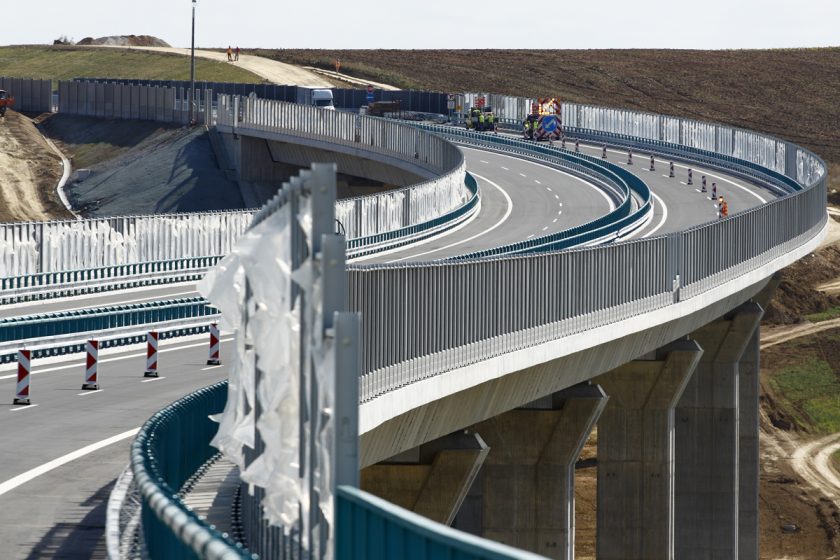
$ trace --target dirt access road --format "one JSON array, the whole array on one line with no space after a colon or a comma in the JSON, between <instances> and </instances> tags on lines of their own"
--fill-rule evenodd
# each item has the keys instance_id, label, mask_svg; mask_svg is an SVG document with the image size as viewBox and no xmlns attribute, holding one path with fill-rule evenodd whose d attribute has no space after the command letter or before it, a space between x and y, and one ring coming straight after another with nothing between
<instances>
[{"instance_id":1,"label":"dirt access road","mask_svg":"<svg viewBox=\"0 0 840 560\"><path fill-rule=\"evenodd\" d=\"M320 88L329 88L333 85L325 78L303 68L289 64L260 57L248 55L240 55L239 61L235 63L242 68L251 72L274 84L293 85ZM107 45L88 46L87 48L117 48L149 51L190 56L190 49L167 47L148 47L136 46L128 47ZM195 50L196 57L223 62L227 61L226 53L202 50Z\"/></svg>"},{"instance_id":2,"label":"dirt access road","mask_svg":"<svg viewBox=\"0 0 840 560\"><path fill-rule=\"evenodd\" d=\"M72 217L65 209L56 192L56 188L63 171L61 159L49 146L30 118L13 111L7 111L5 118L0 118L0 198L2 202L0 209L0 221L37 221Z\"/></svg>"}]
</instances>

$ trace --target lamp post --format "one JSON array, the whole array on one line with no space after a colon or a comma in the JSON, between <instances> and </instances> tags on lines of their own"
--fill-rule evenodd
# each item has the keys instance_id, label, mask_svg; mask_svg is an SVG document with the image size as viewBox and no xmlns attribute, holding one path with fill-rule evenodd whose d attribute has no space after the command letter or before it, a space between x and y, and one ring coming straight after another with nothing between
<instances>
[{"instance_id":1,"label":"lamp post","mask_svg":"<svg viewBox=\"0 0 840 560\"><path fill-rule=\"evenodd\" d=\"M192 0L192 18L191 53L191 67L190 80L191 84L190 88L189 111L189 121L191 125L196 123L195 112L195 12L197 0Z\"/></svg>"}]
</instances>

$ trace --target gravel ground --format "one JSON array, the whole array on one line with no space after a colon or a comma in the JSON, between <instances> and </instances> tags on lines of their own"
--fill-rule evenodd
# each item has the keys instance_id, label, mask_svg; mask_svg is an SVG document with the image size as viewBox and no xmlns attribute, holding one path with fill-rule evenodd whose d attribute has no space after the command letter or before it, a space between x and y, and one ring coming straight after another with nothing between
<instances>
[{"instance_id":1,"label":"gravel ground","mask_svg":"<svg viewBox=\"0 0 840 560\"><path fill-rule=\"evenodd\" d=\"M155 138L154 145L128 151L116 159L110 160L92 168L90 176L83 179L86 173L76 170L66 190L73 206L85 216L96 217L127 214L187 212L242 208L243 203L237 183L227 179L218 166L206 132L203 128L177 128Z\"/></svg>"}]
</instances>

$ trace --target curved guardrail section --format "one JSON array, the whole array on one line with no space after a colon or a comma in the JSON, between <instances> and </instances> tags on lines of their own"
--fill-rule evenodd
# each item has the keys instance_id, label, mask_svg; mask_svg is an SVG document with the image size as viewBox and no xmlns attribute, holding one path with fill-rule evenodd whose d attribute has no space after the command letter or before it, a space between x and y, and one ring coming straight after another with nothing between
<instances>
[{"instance_id":1,"label":"curved guardrail section","mask_svg":"<svg viewBox=\"0 0 840 560\"><path fill-rule=\"evenodd\" d=\"M462 532L428 519L353 487L341 486L337 491L338 525L335 560L387 560L399 558L409 558L413 560L436 560L444 558L455 558L463 560L545 560L544 557Z\"/></svg>"},{"instance_id":2,"label":"curved guardrail section","mask_svg":"<svg viewBox=\"0 0 840 560\"><path fill-rule=\"evenodd\" d=\"M143 539L150 558L165 558L221 560L252 559L251 554L225 534L220 533L199 518L181 502L178 492L202 464L217 453L209 444L218 426L208 416L220 413L224 408L227 397L227 380L190 394L158 412L143 425L132 444L130 465L134 476L134 481L142 498L141 513Z\"/></svg>"},{"instance_id":3,"label":"curved guardrail section","mask_svg":"<svg viewBox=\"0 0 840 560\"><path fill-rule=\"evenodd\" d=\"M618 240L644 224L653 212L652 196L649 188L641 179L619 166L587 155L574 153L554 147L503 136L482 134L451 127L428 125L418 125L460 142L548 162L601 185L609 185L616 194L620 202L615 210L590 222L555 233L457 257L452 260L460 260L509 254L532 253L564 249L590 244L606 243ZM634 202L632 195L636 198L637 209L633 210Z\"/></svg>"},{"instance_id":4,"label":"curved guardrail section","mask_svg":"<svg viewBox=\"0 0 840 560\"><path fill-rule=\"evenodd\" d=\"M465 204L471 196L464 183L465 163L463 154L452 144L436 136L401 123L383 119L277 101L250 99L240 102L240 97L220 95L217 124L219 131L240 134L264 134L346 150L363 157L385 156L392 162L408 165L433 177L421 183L369 196L340 200L336 205L336 218L343 226L347 239L363 238L428 222Z\"/></svg>"},{"instance_id":5,"label":"curved guardrail section","mask_svg":"<svg viewBox=\"0 0 840 560\"><path fill-rule=\"evenodd\" d=\"M360 395L363 402L406 384L496 356L646 313L695 296L769 263L811 239L825 227L826 176L824 163L815 155L797 147L783 150L788 154L796 152L797 165L782 172L771 169L766 172L781 187L791 181L793 173L799 181L799 190L728 218L669 235L606 246L521 257L464 260L456 263L377 265L350 266L349 271L350 308L363 314L363 340L377 340L377 345L364 348ZM752 163L730 155L721 158L721 164L747 167ZM562 290L538 280L554 278ZM408 300L397 295L406 293L415 294ZM455 328L468 323L471 329Z\"/></svg>"}]
</instances>

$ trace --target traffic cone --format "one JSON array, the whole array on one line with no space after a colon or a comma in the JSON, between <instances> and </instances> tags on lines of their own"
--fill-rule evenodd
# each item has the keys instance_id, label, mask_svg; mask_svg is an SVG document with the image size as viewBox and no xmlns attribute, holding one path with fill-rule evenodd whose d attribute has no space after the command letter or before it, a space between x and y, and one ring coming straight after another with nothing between
<instances>
[{"instance_id":1,"label":"traffic cone","mask_svg":"<svg viewBox=\"0 0 840 560\"><path fill-rule=\"evenodd\" d=\"M17 351L18 371L15 397L13 401L14 405L30 405L30 386L31 350L21 349Z\"/></svg>"},{"instance_id":2,"label":"traffic cone","mask_svg":"<svg viewBox=\"0 0 840 560\"><path fill-rule=\"evenodd\" d=\"M144 377L158 377L158 333L155 331L149 331L146 336L147 342L147 362Z\"/></svg>"},{"instance_id":3,"label":"traffic cone","mask_svg":"<svg viewBox=\"0 0 840 560\"><path fill-rule=\"evenodd\" d=\"M98 340L88 340L86 343L86 354L87 354L85 375L81 390L98 390L97 376L98 372Z\"/></svg>"},{"instance_id":4,"label":"traffic cone","mask_svg":"<svg viewBox=\"0 0 840 560\"><path fill-rule=\"evenodd\" d=\"M216 323L211 323L209 329L210 335L209 356L207 361L207 365L221 365L220 356L220 332Z\"/></svg>"}]
</instances>

